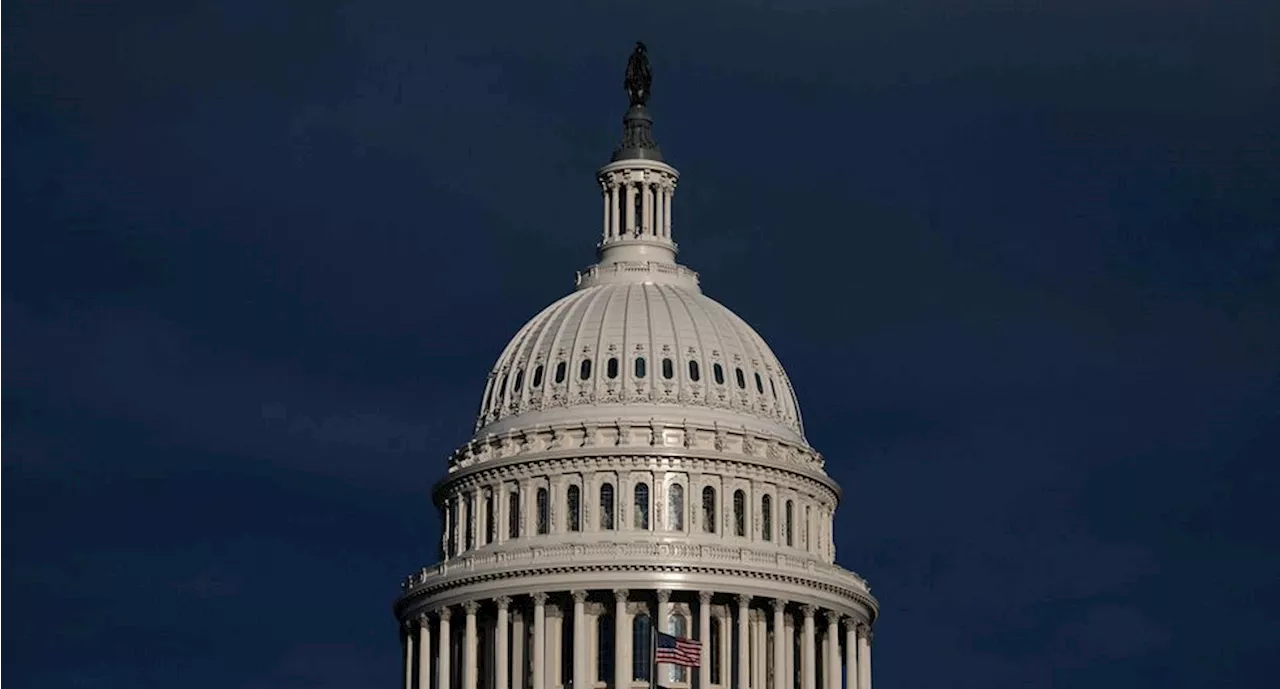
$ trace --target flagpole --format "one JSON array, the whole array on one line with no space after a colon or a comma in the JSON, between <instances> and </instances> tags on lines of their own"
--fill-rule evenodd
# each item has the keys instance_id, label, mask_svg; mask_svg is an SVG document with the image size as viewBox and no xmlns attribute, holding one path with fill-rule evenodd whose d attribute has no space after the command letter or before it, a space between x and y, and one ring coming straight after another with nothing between
<instances>
[{"instance_id":1,"label":"flagpole","mask_svg":"<svg viewBox=\"0 0 1280 689\"><path fill-rule=\"evenodd\" d=\"M657 631L655 626L651 624L651 689L657 689L658 685L657 669L658 665L656 658L656 639Z\"/></svg>"}]
</instances>

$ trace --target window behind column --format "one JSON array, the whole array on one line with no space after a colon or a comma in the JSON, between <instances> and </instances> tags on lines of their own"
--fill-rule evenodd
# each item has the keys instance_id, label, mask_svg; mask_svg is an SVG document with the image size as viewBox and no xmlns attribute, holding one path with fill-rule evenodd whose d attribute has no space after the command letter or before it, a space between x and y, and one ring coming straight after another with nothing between
<instances>
[{"instance_id":1,"label":"window behind column","mask_svg":"<svg viewBox=\"0 0 1280 689\"><path fill-rule=\"evenodd\" d=\"M597 651L596 678L597 682L613 683L614 651L614 618L608 614L602 614L597 617L596 630Z\"/></svg>"},{"instance_id":2,"label":"window behind column","mask_svg":"<svg viewBox=\"0 0 1280 689\"><path fill-rule=\"evenodd\" d=\"M792 500L787 500L785 504L784 524L786 544L789 547L794 545L793 538L793 512L794 508Z\"/></svg>"},{"instance_id":3,"label":"window behind column","mask_svg":"<svg viewBox=\"0 0 1280 689\"><path fill-rule=\"evenodd\" d=\"M613 484L607 482L600 485L600 530L613 530L615 527L615 497Z\"/></svg>"},{"instance_id":4,"label":"window behind column","mask_svg":"<svg viewBox=\"0 0 1280 689\"><path fill-rule=\"evenodd\" d=\"M762 496L761 503L762 539L767 542L772 540L772 500L770 495L766 494Z\"/></svg>"},{"instance_id":5,"label":"window behind column","mask_svg":"<svg viewBox=\"0 0 1280 689\"><path fill-rule=\"evenodd\" d=\"M518 488L512 490L509 494L508 498L509 502L508 515L508 538L519 538L520 510L520 496Z\"/></svg>"},{"instance_id":6,"label":"window behind column","mask_svg":"<svg viewBox=\"0 0 1280 689\"><path fill-rule=\"evenodd\" d=\"M668 633L678 637L689 637L687 619L682 613L671 613L668 618ZM670 665L668 679L673 682L678 682L682 683L688 681L687 668L683 666L674 665Z\"/></svg>"},{"instance_id":7,"label":"window behind column","mask_svg":"<svg viewBox=\"0 0 1280 689\"><path fill-rule=\"evenodd\" d=\"M708 660L710 664L710 683L715 684L721 684L722 665L721 644L723 619L715 616L711 621L711 626L709 632L709 643L705 645L704 650L710 656Z\"/></svg>"},{"instance_id":8,"label":"window behind column","mask_svg":"<svg viewBox=\"0 0 1280 689\"><path fill-rule=\"evenodd\" d=\"M634 487L633 524L633 528L640 530L649 530L649 489L647 484L643 483L639 483Z\"/></svg>"},{"instance_id":9,"label":"window behind column","mask_svg":"<svg viewBox=\"0 0 1280 689\"><path fill-rule=\"evenodd\" d=\"M567 504L567 530L573 532L581 531L581 488L575 484L568 487L566 498Z\"/></svg>"},{"instance_id":10,"label":"window behind column","mask_svg":"<svg viewBox=\"0 0 1280 689\"><path fill-rule=\"evenodd\" d=\"M702 504L702 530L707 533L715 533L717 517L715 488L709 486L703 487L701 500Z\"/></svg>"},{"instance_id":11,"label":"window behind column","mask_svg":"<svg viewBox=\"0 0 1280 689\"><path fill-rule=\"evenodd\" d=\"M649 681L651 677L651 666L653 659L651 627L649 616L643 612L634 616L632 624L632 652L633 680Z\"/></svg>"},{"instance_id":12,"label":"window behind column","mask_svg":"<svg viewBox=\"0 0 1280 689\"><path fill-rule=\"evenodd\" d=\"M740 489L734 492L733 501L735 535L738 537L746 537L745 492Z\"/></svg>"},{"instance_id":13,"label":"window behind column","mask_svg":"<svg viewBox=\"0 0 1280 689\"><path fill-rule=\"evenodd\" d=\"M536 495L536 531L538 535L546 535L549 531L548 490L544 487L538 487Z\"/></svg>"},{"instance_id":14,"label":"window behind column","mask_svg":"<svg viewBox=\"0 0 1280 689\"><path fill-rule=\"evenodd\" d=\"M682 485L678 483L672 483L668 489L668 513L667 518L668 530L675 531L684 531L684 489Z\"/></svg>"}]
</instances>

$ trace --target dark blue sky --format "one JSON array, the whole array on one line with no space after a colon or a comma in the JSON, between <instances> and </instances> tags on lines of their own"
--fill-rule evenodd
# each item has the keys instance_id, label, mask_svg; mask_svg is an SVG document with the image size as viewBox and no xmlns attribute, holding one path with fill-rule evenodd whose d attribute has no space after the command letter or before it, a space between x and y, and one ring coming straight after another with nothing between
<instances>
[{"instance_id":1,"label":"dark blue sky","mask_svg":"<svg viewBox=\"0 0 1280 689\"><path fill-rule=\"evenodd\" d=\"M556 0L441 5L427 2L20 2L4 2L3 679L7 688L351 689L396 686L400 651L390 605L401 577L432 559L437 526L427 491L470 428L489 365L522 322L571 288L574 270L590 263L600 215L593 172L611 153L625 105L621 71L634 39L646 40L654 63L656 136L681 176L674 233L708 293L744 316L772 345L795 381L811 439L846 490L838 534L839 562L867 576L884 604L874 659L879 687L1271 687L1280 633L1280 6L1273 2L840 2L824 0L605 3Z\"/></svg>"}]
</instances>

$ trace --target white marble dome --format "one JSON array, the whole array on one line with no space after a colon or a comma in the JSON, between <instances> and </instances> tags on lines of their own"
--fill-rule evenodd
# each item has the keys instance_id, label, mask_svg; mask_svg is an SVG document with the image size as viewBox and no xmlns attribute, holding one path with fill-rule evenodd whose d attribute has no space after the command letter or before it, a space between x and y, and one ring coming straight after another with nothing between
<instances>
[{"instance_id":1,"label":"white marble dome","mask_svg":"<svg viewBox=\"0 0 1280 689\"><path fill-rule=\"evenodd\" d=\"M670 425L695 424L749 430L766 437L775 437L794 443L804 443L800 413L790 383L778 360L761 337L740 317L688 284L653 281L590 284L550 305L521 328L502 353L489 376L476 427L479 436L572 421L610 423L620 419L643 425L655 420Z\"/></svg>"}]
</instances>

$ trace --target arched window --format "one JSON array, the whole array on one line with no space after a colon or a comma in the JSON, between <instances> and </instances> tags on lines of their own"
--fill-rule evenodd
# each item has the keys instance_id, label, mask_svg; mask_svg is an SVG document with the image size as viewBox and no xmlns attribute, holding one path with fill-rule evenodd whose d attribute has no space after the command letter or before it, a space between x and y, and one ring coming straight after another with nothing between
<instances>
[{"instance_id":1,"label":"arched window","mask_svg":"<svg viewBox=\"0 0 1280 689\"><path fill-rule=\"evenodd\" d=\"M721 684L722 667L721 645L723 618L712 618L709 637L710 641L706 650L709 654L710 672L710 682L714 685Z\"/></svg>"},{"instance_id":2,"label":"arched window","mask_svg":"<svg viewBox=\"0 0 1280 689\"><path fill-rule=\"evenodd\" d=\"M638 379L644 379L647 373L647 365L644 357L639 357L635 360L634 369L635 377Z\"/></svg>"},{"instance_id":3,"label":"arched window","mask_svg":"<svg viewBox=\"0 0 1280 689\"><path fill-rule=\"evenodd\" d=\"M496 522L496 501L493 493L490 491L485 494L485 524L486 524L484 545L492 543L496 541L498 526Z\"/></svg>"},{"instance_id":4,"label":"arched window","mask_svg":"<svg viewBox=\"0 0 1280 689\"><path fill-rule=\"evenodd\" d=\"M545 535L549 533L549 515L548 492L547 488L543 487L538 487L536 497L536 533L539 535Z\"/></svg>"},{"instance_id":5,"label":"arched window","mask_svg":"<svg viewBox=\"0 0 1280 689\"><path fill-rule=\"evenodd\" d=\"M707 533L715 533L716 529L716 500L715 489L710 486L705 486L702 491L702 530Z\"/></svg>"},{"instance_id":6,"label":"arched window","mask_svg":"<svg viewBox=\"0 0 1280 689\"><path fill-rule=\"evenodd\" d=\"M650 617L646 614L641 612L633 618L632 629L632 651L633 679L647 681L651 680L651 665L653 660L651 644L652 640Z\"/></svg>"},{"instance_id":7,"label":"arched window","mask_svg":"<svg viewBox=\"0 0 1280 689\"><path fill-rule=\"evenodd\" d=\"M786 544L789 547L794 545L793 536L793 503L790 499L785 502L784 525Z\"/></svg>"},{"instance_id":8,"label":"arched window","mask_svg":"<svg viewBox=\"0 0 1280 689\"><path fill-rule=\"evenodd\" d=\"M762 539L765 541L772 541L772 503L771 496L766 494L762 496L761 505L762 531Z\"/></svg>"},{"instance_id":9,"label":"arched window","mask_svg":"<svg viewBox=\"0 0 1280 689\"><path fill-rule=\"evenodd\" d=\"M634 502L633 511L634 515L633 528L640 530L649 530L649 490L647 484L643 483L638 483L634 489Z\"/></svg>"},{"instance_id":10,"label":"arched window","mask_svg":"<svg viewBox=\"0 0 1280 689\"><path fill-rule=\"evenodd\" d=\"M558 384L564 382L566 375L566 362L562 361L556 365L554 382Z\"/></svg>"},{"instance_id":11,"label":"arched window","mask_svg":"<svg viewBox=\"0 0 1280 689\"><path fill-rule=\"evenodd\" d=\"M600 530L613 530L615 526L614 513L615 515L615 503L614 488L612 484L606 482L601 485L600 490Z\"/></svg>"},{"instance_id":12,"label":"arched window","mask_svg":"<svg viewBox=\"0 0 1280 689\"><path fill-rule=\"evenodd\" d=\"M524 373L523 369L517 371L514 382L513 387L513 391L517 393L521 391L523 383L524 377Z\"/></svg>"},{"instance_id":13,"label":"arched window","mask_svg":"<svg viewBox=\"0 0 1280 689\"><path fill-rule=\"evenodd\" d=\"M583 359L580 365L580 379L585 381L590 378L592 366L591 359Z\"/></svg>"},{"instance_id":14,"label":"arched window","mask_svg":"<svg viewBox=\"0 0 1280 689\"><path fill-rule=\"evenodd\" d=\"M716 384L722 385L725 381L724 376L724 371L722 365L717 362L713 364L713 376Z\"/></svg>"},{"instance_id":15,"label":"arched window","mask_svg":"<svg viewBox=\"0 0 1280 689\"><path fill-rule=\"evenodd\" d=\"M803 529L801 533L802 544L805 548L809 548L811 537L810 538L811 520L811 507L806 504L805 508Z\"/></svg>"},{"instance_id":16,"label":"arched window","mask_svg":"<svg viewBox=\"0 0 1280 689\"><path fill-rule=\"evenodd\" d=\"M760 374L757 372L754 373L754 378L757 391L759 394L763 394L764 391L763 384Z\"/></svg>"},{"instance_id":17,"label":"arched window","mask_svg":"<svg viewBox=\"0 0 1280 689\"><path fill-rule=\"evenodd\" d=\"M568 486L566 497L567 515L567 530L573 532L581 531L581 490L579 486L575 485Z\"/></svg>"},{"instance_id":18,"label":"arched window","mask_svg":"<svg viewBox=\"0 0 1280 689\"><path fill-rule=\"evenodd\" d=\"M739 537L746 537L745 492L739 489L734 492L733 499L734 521L735 536Z\"/></svg>"},{"instance_id":19,"label":"arched window","mask_svg":"<svg viewBox=\"0 0 1280 689\"><path fill-rule=\"evenodd\" d=\"M687 619L682 614L676 613L671 613L668 618L668 633L677 637L683 638L688 637ZM674 664L669 666L669 681L682 683L687 681L688 668Z\"/></svg>"},{"instance_id":20,"label":"arched window","mask_svg":"<svg viewBox=\"0 0 1280 689\"><path fill-rule=\"evenodd\" d=\"M603 614L597 617L596 634L597 647L596 682L613 683L614 651L614 622L613 617L607 614Z\"/></svg>"},{"instance_id":21,"label":"arched window","mask_svg":"<svg viewBox=\"0 0 1280 689\"><path fill-rule=\"evenodd\" d=\"M689 377L694 382L698 382L700 379L700 368L697 361L691 360L689 363Z\"/></svg>"},{"instance_id":22,"label":"arched window","mask_svg":"<svg viewBox=\"0 0 1280 689\"><path fill-rule=\"evenodd\" d=\"M464 546L465 550L471 550L475 548L475 539L476 533L475 529L476 515L476 495L473 493L467 495L465 503L466 513L466 527L464 537Z\"/></svg>"},{"instance_id":23,"label":"arched window","mask_svg":"<svg viewBox=\"0 0 1280 689\"><path fill-rule=\"evenodd\" d=\"M662 361L662 374L664 379L671 379L674 375L674 367L672 359L668 358L664 358Z\"/></svg>"},{"instance_id":24,"label":"arched window","mask_svg":"<svg viewBox=\"0 0 1280 689\"><path fill-rule=\"evenodd\" d=\"M668 530L675 531L684 531L684 516L685 506L683 485L676 483L670 485L668 492Z\"/></svg>"},{"instance_id":25,"label":"arched window","mask_svg":"<svg viewBox=\"0 0 1280 689\"><path fill-rule=\"evenodd\" d=\"M613 379L617 378L619 370L618 361L617 357L611 357L607 360L606 369L606 374L609 379ZM583 376L584 380L587 376Z\"/></svg>"},{"instance_id":26,"label":"arched window","mask_svg":"<svg viewBox=\"0 0 1280 689\"><path fill-rule=\"evenodd\" d=\"M542 364L539 364L535 369L532 380L531 385L533 388L537 388L541 386L543 378L543 374L544 368Z\"/></svg>"},{"instance_id":27,"label":"arched window","mask_svg":"<svg viewBox=\"0 0 1280 689\"><path fill-rule=\"evenodd\" d=\"M520 512L520 493L517 489L510 492L508 498L509 502L508 511L508 538L519 538Z\"/></svg>"},{"instance_id":28,"label":"arched window","mask_svg":"<svg viewBox=\"0 0 1280 689\"><path fill-rule=\"evenodd\" d=\"M449 528L447 550L450 557L456 556L458 549L458 541L457 537L459 514L459 504L456 498L449 502L447 519Z\"/></svg>"},{"instance_id":29,"label":"arched window","mask_svg":"<svg viewBox=\"0 0 1280 689\"><path fill-rule=\"evenodd\" d=\"M739 367L735 367L735 376L737 384L740 389L746 389L746 382L743 370Z\"/></svg>"}]
</instances>

